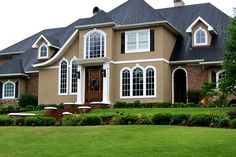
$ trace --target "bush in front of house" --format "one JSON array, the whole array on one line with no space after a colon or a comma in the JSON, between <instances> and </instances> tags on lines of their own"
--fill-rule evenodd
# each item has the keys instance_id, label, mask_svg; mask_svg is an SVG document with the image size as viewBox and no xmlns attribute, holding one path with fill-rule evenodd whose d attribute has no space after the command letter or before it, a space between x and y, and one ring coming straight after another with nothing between
<instances>
[{"instance_id":1,"label":"bush in front of house","mask_svg":"<svg viewBox=\"0 0 236 157\"><path fill-rule=\"evenodd\" d=\"M166 125L170 123L171 117L172 115L169 113L160 113L153 115L152 119L152 123L156 125Z\"/></svg>"},{"instance_id":2,"label":"bush in front of house","mask_svg":"<svg viewBox=\"0 0 236 157\"><path fill-rule=\"evenodd\" d=\"M22 122L25 126L55 126L56 122L56 119L51 117L44 117L38 116L40 117L29 117L23 118L20 120L16 120L16 126L17 124L19 125L21 124L22 126ZM24 120L24 124L23 122Z\"/></svg>"},{"instance_id":3,"label":"bush in front of house","mask_svg":"<svg viewBox=\"0 0 236 157\"><path fill-rule=\"evenodd\" d=\"M150 116L144 115L140 114L142 115L137 115L135 124L138 125L147 125L152 123L151 120Z\"/></svg>"},{"instance_id":4,"label":"bush in front of house","mask_svg":"<svg viewBox=\"0 0 236 157\"><path fill-rule=\"evenodd\" d=\"M135 124L137 120L137 116L135 115L127 114L123 114L125 115L120 115L113 117L112 122L113 124L118 125L131 125Z\"/></svg>"},{"instance_id":5,"label":"bush in front of house","mask_svg":"<svg viewBox=\"0 0 236 157\"><path fill-rule=\"evenodd\" d=\"M232 119L234 120L231 120L230 125L231 128L236 129L236 119Z\"/></svg>"},{"instance_id":6,"label":"bush in front of house","mask_svg":"<svg viewBox=\"0 0 236 157\"><path fill-rule=\"evenodd\" d=\"M23 118L17 118L15 121L15 125L18 126L24 126L25 124L25 118L21 117Z\"/></svg>"},{"instance_id":7,"label":"bush in front of house","mask_svg":"<svg viewBox=\"0 0 236 157\"><path fill-rule=\"evenodd\" d=\"M19 106L23 107L30 106L37 106L38 104L38 102L37 97L34 96L30 94L26 93L27 94L22 94L19 99Z\"/></svg>"},{"instance_id":8,"label":"bush in front of house","mask_svg":"<svg viewBox=\"0 0 236 157\"><path fill-rule=\"evenodd\" d=\"M102 121L102 120L101 116L91 115L69 115L65 117L64 117L62 121L62 125L67 126L82 126L97 125L101 125Z\"/></svg>"},{"instance_id":9,"label":"bush in front of house","mask_svg":"<svg viewBox=\"0 0 236 157\"><path fill-rule=\"evenodd\" d=\"M199 104L200 101L202 96L201 95L201 91L197 90L191 90L187 92L188 103L189 102L191 102L195 104Z\"/></svg>"},{"instance_id":10,"label":"bush in front of house","mask_svg":"<svg viewBox=\"0 0 236 157\"><path fill-rule=\"evenodd\" d=\"M14 119L13 121L10 117L4 116L0 116L0 126L9 126L13 124L14 123Z\"/></svg>"},{"instance_id":11,"label":"bush in front of house","mask_svg":"<svg viewBox=\"0 0 236 157\"><path fill-rule=\"evenodd\" d=\"M231 121L229 117L225 116L226 117L222 117L219 121L219 127L221 127L226 128L230 126L230 123Z\"/></svg>"},{"instance_id":12,"label":"bush in front of house","mask_svg":"<svg viewBox=\"0 0 236 157\"><path fill-rule=\"evenodd\" d=\"M187 125L189 122L191 115L189 114L172 114L170 122L170 124L175 125Z\"/></svg>"}]
</instances>

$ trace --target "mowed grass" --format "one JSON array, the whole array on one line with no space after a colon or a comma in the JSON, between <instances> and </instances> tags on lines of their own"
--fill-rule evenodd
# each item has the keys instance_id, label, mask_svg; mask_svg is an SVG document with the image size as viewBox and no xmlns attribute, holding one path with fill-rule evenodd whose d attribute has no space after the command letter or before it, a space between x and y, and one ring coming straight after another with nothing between
<instances>
[{"instance_id":1,"label":"mowed grass","mask_svg":"<svg viewBox=\"0 0 236 157\"><path fill-rule=\"evenodd\" d=\"M227 113L229 112L236 111L236 107L224 107L220 108L128 108L122 109L124 108L118 109L120 108L108 109L97 109L93 110L88 114L101 115L114 115L122 113L125 114L140 114L153 115L157 113L163 113L161 112L167 113L171 113L175 114L182 113L192 114L207 113L228 114Z\"/></svg>"},{"instance_id":2,"label":"mowed grass","mask_svg":"<svg viewBox=\"0 0 236 157\"><path fill-rule=\"evenodd\" d=\"M77 156L86 157L233 157L236 153L236 130L228 129L205 128L168 126L151 126L105 126L83 127L0 127L0 157L79 157Z\"/></svg>"}]
</instances>

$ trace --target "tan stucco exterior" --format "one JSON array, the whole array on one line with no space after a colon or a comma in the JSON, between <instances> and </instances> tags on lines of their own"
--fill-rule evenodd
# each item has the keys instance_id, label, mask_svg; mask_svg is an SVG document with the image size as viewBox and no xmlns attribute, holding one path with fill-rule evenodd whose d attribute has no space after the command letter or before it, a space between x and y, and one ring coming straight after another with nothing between
<instances>
[{"instance_id":1,"label":"tan stucco exterior","mask_svg":"<svg viewBox=\"0 0 236 157\"><path fill-rule=\"evenodd\" d=\"M100 28L96 29L102 31L106 34L106 46L105 57L112 61L110 64L110 82L109 86L110 94L109 100L110 98L111 103L115 103L117 101L124 101L131 102L139 99L142 102L156 102L171 101L171 69L168 63L167 63L162 60L147 62L141 62L138 60L157 59L163 59L168 61L173 50L176 40L176 36L170 31L163 26L154 26L150 27L146 27L137 29L138 30L148 29L155 30L155 52L142 52L123 54L121 52L121 33L132 30L137 30L135 29L115 30L111 27ZM79 30L78 34L75 38L71 44L61 57L57 58L57 61L47 67L39 68L39 103L43 104L48 103L72 102L76 102L76 95L70 95L69 90L67 95L58 95L58 80L59 64L62 59L66 59L70 65L70 63L73 58L84 59L84 37L89 31L93 31L95 29L83 29ZM122 68L127 67L131 69L138 65L144 68L151 66L155 67L156 71L156 96L151 98L120 98L120 72ZM118 62L127 61L135 61L132 63L114 63L118 61ZM91 64L81 65L84 69L87 66L94 65L91 61ZM101 65L104 63L99 63L97 65ZM69 75L69 82L70 80L70 74ZM68 72L70 73L70 67Z\"/></svg>"}]
</instances>

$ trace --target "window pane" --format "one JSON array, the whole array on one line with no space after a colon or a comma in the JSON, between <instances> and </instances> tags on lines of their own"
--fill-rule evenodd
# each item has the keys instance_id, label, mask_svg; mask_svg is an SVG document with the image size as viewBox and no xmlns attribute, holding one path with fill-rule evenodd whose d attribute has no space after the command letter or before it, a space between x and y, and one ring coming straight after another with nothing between
<instances>
[{"instance_id":1,"label":"window pane","mask_svg":"<svg viewBox=\"0 0 236 157\"><path fill-rule=\"evenodd\" d=\"M127 50L136 50L136 43L137 45L136 40L136 33L128 33L127 36Z\"/></svg>"},{"instance_id":2,"label":"window pane","mask_svg":"<svg viewBox=\"0 0 236 157\"><path fill-rule=\"evenodd\" d=\"M61 64L61 74L60 79L61 77L60 82L60 93L65 94L67 91L67 69L68 71L67 66L67 62L66 61L62 61Z\"/></svg>"},{"instance_id":3,"label":"window pane","mask_svg":"<svg viewBox=\"0 0 236 157\"><path fill-rule=\"evenodd\" d=\"M201 44L201 43L205 43L206 42L205 39L205 32L202 30L198 30L196 36L196 43Z\"/></svg>"},{"instance_id":4,"label":"window pane","mask_svg":"<svg viewBox=\"0 0 236 157\"><path fill-rule=\"evenodd\" d=\"M143 96L143 73L142 69L138 68L136 68L135 70L134 68L133 75L133 96Z\"/></svg>"},{"instance_id":5,"label":"window pane","mask_svg":"<svg viewBox=\"0 0 236 157\"><path fill-rule=\"evenodd\" d=\"M129 70L124 70L122 73L122 96L130 96L130 74Z\"/></svg>"},{"instance_id":6,"label":"window pane","mask_svg":"<svg viewBox=\"0 0 236 157\"><path fill-rule=\"evenodd\" d=\"M77 93L77 75L76 77L77 69L77 62L75 59L72 63L72 72L71 76L72 74L71 79L71 92L73 93Z\"/></svg>"},{"instance_id":7,"label":"window pane","mask_svg":"<svg viewBox=\"0 0 236 157\"><path fill-rule=\"evenodd\" d=\"M154 70L152 68L148 68L146 72L146 95L149 96L154 96L154 87L155 89L154 84L154 78L155 80L154 75Z\"/></svg>"},{"instance_id":8,"label":"window pane","mask_svg":"<svg viewBox=\"0 0 236 157\"><path fill-rule=\"evenodd\" d=\"M140 32L138 33L139 37L139 49L148 49L148 32L146 31L144 32Z\"/></svg>"},{"instance_id":9,"label":"window pane","mask_svg":"<svg viewBox=\"0 0 236 157\"><path fill-rule=\"evenodd\" d=\"M47 47L46 46L42 46L40 50L40 57L46 57L47 55Z\"/></svg>"},{"instance_id":10,"label":"window pane","mask_svg":"<svg viewBox=\"0 0 236 157\"><path fill-rule=\"evenodd\" d=\"M97 58L104 57L104 44L105 46L104 41L105 43L104 37L101 33L97 32L95 32L91 34L86 38L86 58Z\"/></svg>"},{"instance_id":11,"label":"window pane","mask_svg":"<svg viewBox=\"0 0 236 157\"><path fill-rule=\"evenodd\" d=\"M10 82L9 82L5 84L4 87L4 97L9 98L14 98L14 84Z\"/></svg>"}]
</instances>

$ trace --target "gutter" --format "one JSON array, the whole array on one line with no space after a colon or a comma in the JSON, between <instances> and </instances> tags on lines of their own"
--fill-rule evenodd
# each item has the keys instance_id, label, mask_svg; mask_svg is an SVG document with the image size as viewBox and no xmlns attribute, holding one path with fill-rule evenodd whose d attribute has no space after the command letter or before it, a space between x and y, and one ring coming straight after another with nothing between
<instances>
[{"instance_id":1,"label":"gutter","mask_svg":"<svg viewBox=\"0 0 236 157\"><path fill-rule=\"evenodd\" d=\"M117 25L113 22L107 22L107 23L93 24L87 25L75 26L76 29L82 29L85 28L83 29L88 28L101 27L108 26L112 26Z\"/></svg>"},{"instance_id":2,"label":"gutter","mask_svg":"<svg viewBox=\"0 0 236 157\"><path fill-rule=\"evenodd\" d=\"M14 73L12 74L0 74L0 77L6 77L19 76L23 76L28 77L28 75L23 73Z\"/></svg>"},{"instance_id":3,"label":"gutter","mask_svg":"<svg viewBox=\"0 0 236 157\"><path fill-rule=\"evenodd\" d=\"M3 53L5 52L0 52L0 56L9 55L20 54L26 52L24 51L20 51L16 52L7 52Z\"/></svg>"},{"instance_id":4,"label":"gutter","mask_svg":"<svg viewBox=\"0 0 236 157\"><path fill-rule=\"evenodd\" d=\"M192 63L199 63L204 61L204 59L200 59L198 60L190 60L176 61L171 61L168 63L173 64L179 64Z\"/></svg>"}]
</instances>

